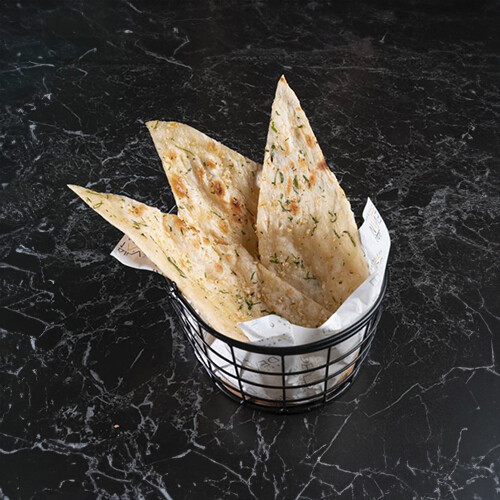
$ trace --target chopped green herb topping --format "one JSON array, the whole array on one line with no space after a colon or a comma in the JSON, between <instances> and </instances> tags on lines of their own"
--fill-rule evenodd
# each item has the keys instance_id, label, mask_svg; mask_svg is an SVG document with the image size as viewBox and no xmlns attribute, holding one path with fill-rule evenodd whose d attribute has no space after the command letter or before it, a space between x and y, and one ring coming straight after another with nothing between
<instances>
[{"instance_id":1,"label":"chopped green herb topping","mask_svg":"<svg viewBox=\"0 0 500 500\"><path fill-rule=\"evenodd\" d=\"M186 276L182 270L179 267L175 261L175 259L169 256L167 258L170 263L175 267L179 274L182 278L186 278Z\"/></svg>"},{"instance_id":2,"label":"chopped green herb topping","mask_svg":"<svg viewBox=\"0 0 500 500\"><path fill-rule=\"evenodd\" d=\"M333 212L329 211L328 212L328 213L330 217L330 221L331 223L335 223L337 219L337 214Z\"/></svg>"},{"instance_id":3,"label":"chopped green herb topping","mask_svg":"<svg viewBox=\"0 0 500 500\"><path fill-rule=\"evenodd\" d=\"M266 314L275 314L274 311L272 311L265 309L260 309L260 312Z\"/></svg>"},{"instance_id":4,"label":"chopped green herb topping","mask_svg":"<svg viewBox=\"0 0 500 500\"><path fill-rule=\"evenodd\" d=\"M188 153L194 157L196 156L193 152L178 145L173 139L174 138L170 138L170 140L174 145L174 146L183 151L187 153Z\"/></svg>"},{"instance_id":5,"label":"chopped green herb topping","mask_svg":"<svg viewBox=\"0 0 500 500\"><path fill-rule=\"evenodd\" d=\"M291 256L292 258L292 262L298 267L304 268L303 262L300 258L299 256L295 256L292 252Z\"/></svg>"},{"instance_id":6,"label":"chopped green herb topping","mask_svg":"<svg viewBox=\"0 0 500 500\"><path fill-rule=\"evenodd\" d=\"M356 247L356 244L354 240L349 231L345 230L344 229L343 233L346 233L349 237L354 247Z\"/></svg>"},{"instance_id":7,"label":"chopped green herb topping","mask_svg":"<svg viewBox=\"0 0 500 500\"><path fill-rule=\"evenodd\" d=\"M284 207L284 206L280 199L279 202L279 203L281 207L282 211L289 212L290 212L290 210ZM286 204L289 204L289 201L287 200Z\"/></svg>"},{"instance_id":8,"label":"chopped green herb topping","mask_svg":"<svg viewBox=\"0 0 500 500\"><path fill-rule=\"evenodd\" d=\"M275 126L274 121L271 121L270 124L271 129L276 133L278 132Z\"/></svg>"},{"instance_id":9,"label":"chopped green herb topping","mask_svg":"<svg viewBox=\"0 0 500 500\"><path fill-rule=\"evenodd\" d=\"M281 262L279 262L277 253L275 252L271 257L270 262L275 264L279 264Z\"/></svg>"},{"instance_id":10,"label":"chopped green herb topping","mask_svg":"<svg viewBox=\"0 0 500 500\"><path fill-rule=\"evenodd\" d=\"M317 227L319 220L315 218L315 217L311 215L311 217L313 221L315 224L311 231L311 236L313 235Z\"/></svg>"},{"instance_id":11,"label":"chopped green herb topping","mask_svg":"<svg viewBox=\"0 0 500 500\"><path fill-rule=\"evenodd\" d=\"M249 311L251 310L253 306L262 303L260 302L253 302L253 301L249 299L245 299L245 301L247 305Z\"/></svg>"}]
</instances>

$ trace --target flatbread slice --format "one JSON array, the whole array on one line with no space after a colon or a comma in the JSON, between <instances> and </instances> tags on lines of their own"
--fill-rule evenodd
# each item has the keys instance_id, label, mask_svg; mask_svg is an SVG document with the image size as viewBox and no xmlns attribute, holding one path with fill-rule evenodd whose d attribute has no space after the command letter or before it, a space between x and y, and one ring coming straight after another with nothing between
<instances>
[{"instance_id":1,"label":"flatbread slice","mask_svg":"<svg viewBox=\"0 0 500 500\"><path fill-rule=\"evenodd\" d=\"M92 208L113 225L129 236L164 275L176 283L179 289L213 328L222 333L241 341L248 341L237 324L275 312L295 323L304 326L315 326L327 319L328 313L321 306L306 298L259 263L240 245L228 245L220 244L189 227L176 215L163 213L157 209L123 196L97 193L86 188L70 185L69 187Z\"/></svg>"},{"instance_id":2,"label":"flatbread slice","mask_svg":"<svg viewBox=\"0 0 500 500\"><path fill-rule=\"evenodd\" d=\"M296 96L281 76L273 104L260 187L257 223L258 244L261 262L297 289L333 313L368 276L368 266L363 253L355 220L348 201L335 176L328 167L306 116Z\"/></svg>"},{"instance_id":3,"label":"flatbread slice","mask_svg":"<svg viewBox=\"0 0 500 500\"><path fill-rule=\"evenodd\" d=\"M150 121L147 125L169 181L177 203L179 216L190 225L198 228L211 237L222 243L234 243L243 245L252 255L257 256L257 239L255 233L255 227L258 198L257 176L261 169L261 165L234 151L188 125L174 122Z\"/></svg>"}]
</instances>

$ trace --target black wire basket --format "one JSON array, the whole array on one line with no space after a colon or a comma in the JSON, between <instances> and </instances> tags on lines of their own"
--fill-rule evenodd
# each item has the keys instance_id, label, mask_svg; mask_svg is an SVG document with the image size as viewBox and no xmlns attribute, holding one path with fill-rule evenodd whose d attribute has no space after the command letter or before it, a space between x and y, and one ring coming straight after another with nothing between
<instances>
[{"instance_id":1,"label":"black wire basket","mask_svg":"<svg viewBox=\"0 0 500 500\"><path fill-rule=\"evenodd\" d=\"M225 394L239 403L252 408L282 414L302 412L325 404L339 397L352 385L370 349L382 312L382 302L387 288L388 274L386 270L379 295L371 308L351 326L324 339L313 343L285 347L279 346L266 346L238 341L216 331L203 320L173 282L169 281L169 296L180 321L184 333L194 350L196 356L216 386Z\"/></svg>"}]
</instances>

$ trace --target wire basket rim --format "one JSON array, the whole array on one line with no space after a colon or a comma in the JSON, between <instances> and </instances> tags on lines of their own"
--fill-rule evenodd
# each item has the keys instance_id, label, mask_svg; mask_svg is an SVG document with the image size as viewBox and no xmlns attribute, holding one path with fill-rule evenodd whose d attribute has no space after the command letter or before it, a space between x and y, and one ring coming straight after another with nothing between
<instances>
[{"instance_id":1,"label":"wire basket rim","mask_svg":"<svg viewBox=\"0 0 500 500\"><path fill-rule=\"evenodd\" d=\"M190 313L203 329L216 338L235 348L254 353L284 356L307 353L317 351L334 346L346 340L363 328L370 319L377 311L386 293L389 276L389 271L387 266L384 276L379 295L370 309L356 321L346 328L318 341L292 346L265 346L248 342L239 341L219 332L209 325L205 321L184 296L174 282L166 278L169 285L169 295L171 300L178 300Z\"/></svg>"}]
</instances>

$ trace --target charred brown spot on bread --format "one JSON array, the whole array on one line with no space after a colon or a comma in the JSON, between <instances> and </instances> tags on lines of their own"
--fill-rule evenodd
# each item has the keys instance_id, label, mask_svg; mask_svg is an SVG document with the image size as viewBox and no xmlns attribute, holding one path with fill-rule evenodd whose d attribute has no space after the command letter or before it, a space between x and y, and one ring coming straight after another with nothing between
<instances>
[{"instance_id":1,"label":"charred brown spot on bread","mask_svg":"<svg viewBox=\"0 0 500 500\"><path fill-rule=\"evenodd\" d=\"M196 170L198 176L201 181L203 181L205 176L205 172L203 168L199 167Z\"/></svg>"},{"instance_id":2,"label":"charred brown spot on bread","mask_svg":"<svg viewBox=\"0 0 500 500\"><path fill-rule=\"evenodd\" d=\"M211 192L218 196L223 197L224 197L226 189L225 188L224 184L219 180L217 179L211 182Z\"/></svg>"},{"instance_id":3,"label":"charred brown spot on bread","mask_svg":"<svg viewBox=\"0 0 500 500\"><path fill-rule=\"evenodd\" d=\"M285 191L287 196L289 196L291 192L292 188L292 182L293 182L291 177L289 176L288 175L287 182L286 191Z\"/></svg>"},{"instance_id":4,"label":"charred brown spot on bread","mask_svg":"<svg viewBox=\"0 0 500 500\"><path fill-rule=\"evenodd\" d=\"M201 244L199 239L196 238L191 241L192 246L194 246L196 248L200 248Z\"/></svg>"},{"instance_id":5,"label":"charred brown spot on bread","mask_svg":"<svg viewBox=\"0 0 500 500\"><path fill-rule=\"evenodd\" d=\"M314 171L312 171L309 177L309 180L311 187L315 185L316 181L316 175Z\"/></svg>"},{"instance_id":6,"label":"charred brown spot on bread","mask_svg":"<svg viewBox=\"0 0 500 500\"><path fill-rule=\"evenodd\" d=\"M317 168L320 170L329 170L329 168L324 158L319 162L317 164Z\"/></svg>"},{"instance_id":7,"label":"charred brown spot on bread","mask_svg":"<svg viewBox=\"0 0 500 500\"><path fill-rule=\"evenodd\" d=\"M171 178L171 185L172 189L174 192L178 197L182 197L186 196L187 192L187 190L181 178L177 175L172 175Z\"/></svg>"},{"instance_id":8,"label":"charred brown spot on bread","mask_svg":"<svg viewBox=\"0 0 500 500\"><path fill-rule=\"evenodd\" d=\"M248 219L247 218L245 215L240 212L232 212L231 214L231 218L233 222L238 224L242 224L246 223Z\"/></svg>"},{"instance_id":9,"label":"charred brown spot on bread","mask_svg":"<svg viewBox=\"0 0 500 500\"><path fill-rule=\"evenodd\" d=\"M218 262L214 264L214 268L215 272L220 274L221 273L223 272L223 267L220 262Z\"/></svg>"},{"instance_id":10,"label":"charred brown spot on bread","mask_svg":"<svg viewBox=\"0 0 500 500\"><path fill-rule=\"evenodd\" d=\"M294 200L290 203L289 207L290 213L295 216L296 215L300 212L300 208L299 205L296 200Z\"/></svg>"},{"instance_id":11,"label":"charred brown spot on bread","mask_svg":"<svg viewBox=\"0 0 500 500\"><path fill-rule=\"evenodd\" d=\"M286 292L285 290L285 294L287 297L291 297L295 294L294 293L293 289L289 288L287 288Z\"/></svg>"},{"instance_id":12,"label":"charred brown spot on bread","mask_svg":"<svg viewBox=\"0 0 500 500\"><path fill-rule=\"evenodd\" d=\"M229 232L229 225L227 221L225 220L219 220L218 223L218 225L223 234L228 234Z\"/></svg>"},{"instance_id":13,"label":"charred brown spot on bread","mask_svg":"<svg viewBox=\"0 0 500 500\"><path fill-rule=\"evenodd\" d=\"M173 224L178 230L186 228L186 226L182 219L181 219L178 217L174 217L173 220Z\"/></svg>"},{"instance_id":14,"label":"charred brown spot on bread","mask_svg":"<svg viewBox=\"0 0 500 500\"><path fill-rule=\"evenodd\" d=\"M179 231L182 233L187 227L182 220L178 216L172 217L164 215L162 223L165 230L168 234L174 230L175 232Z\"/></svg>"},{"instance_id":15,"label":"charred brown spot on bread","mask_svg":"<svg viewBox=\"0 0 500 500\"><path fill-rule=\"evenodd\" d=\"M131 214L140 217L145 212L146 208L144 205L134 205L129 211Z\"/></svg>"},{"instance_id":16,"label":"charred brown spot on bread","mask_svg":"<svg viewBox=\"0 0 500 500\"><path fill-rule=\"evenodd\" d=\"M289 141L285 141L283 145L283 151L285 155L289 155L290 154L290 150Z\"/></svg>"},{"instance_id":17,"label":"charred brown spot on bread","mask_svg":"<svg viewBox=\"0 0 500 500\"><path fill-rule=\"evenodd\" d=\"M307 162L305 157L304 156L300 156L298 159L298 163L300 168L305 169L307 165Z\"/></svg>"},{"instance_id":18,"label":"charred brown spot on bread","mask_svg":"<svg viewBox=\"0 0 500 500\"><path fill-rule=\"evenodd\" d=\"M216 143L212 140L210 140L207 145L207 150L213 153L215 153L217 151L217 147Z\"/></svg>"},{"instance_id":19,"label":"charred brown spot on bread","mask_svg":"<svg viewBox=\"0 0 500 500\"><path fill-rule=\"evenodd\" d=\"M211 159L207 159L206 162L206 166L210 169L214 170L217 166L216 162Z\"/></svg>"},{"instance_id":20,"label":"charred brown spot on bread","mask_svg":"<svg viewBox=\"0 0 500 500\"><path fill-rule=\"evenodd\" d=\"M177 158L177 153L172 149L168 151L167 155L170 160L176 160Z\"/></svg>"},{"instance_id":21,"label":"charred brown spot on bread","mask_svg":"<svg viewBox=\"0 0 500 500\"><path fill-rule=\"evenodd\" d=\"M234 196L232 197L231 198L231 204L235 210L236 209L237 211L241 211L241 203L238 199L238 198Z\"/></svg>"},{"instance_id":22,"label":"charred brown spot on bread","mask_svg":"<svg viewBox=\"0 0 500 500\"><path fill-rule=\"evenodd\" d=\"M305 135L305 140L308 147L312 148L315 142L313 137L309 135Z\"/></svg>"}]
</instances>

